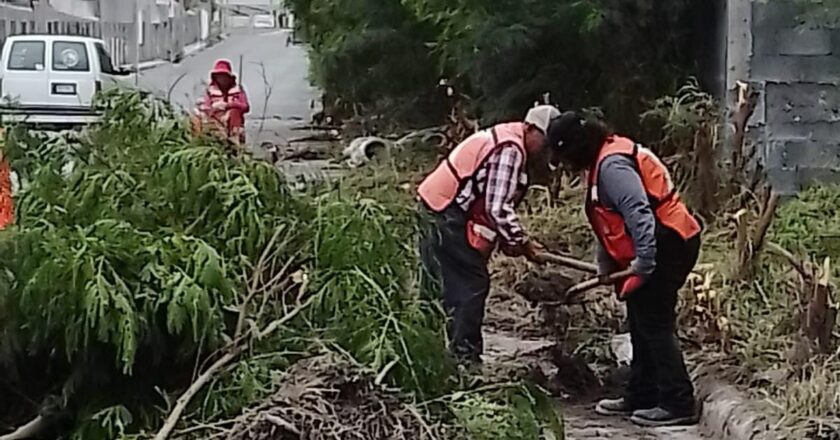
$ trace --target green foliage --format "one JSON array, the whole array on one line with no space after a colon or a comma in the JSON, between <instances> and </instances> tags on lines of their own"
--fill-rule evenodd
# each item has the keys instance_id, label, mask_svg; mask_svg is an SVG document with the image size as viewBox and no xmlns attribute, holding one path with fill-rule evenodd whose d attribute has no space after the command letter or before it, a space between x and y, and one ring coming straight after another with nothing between
<instances>
[{"instance_id":1,"label":"green foliage","mask_svg":"<svg viewBox=\"0 0 840 440\"><path fill-rule=\"evenodd\" d=\"M314 82L325 90L329 104L369 116L382 115L402 122L419 123L430 118L443 121L442 93L435 88L439 76L453 78L457 87L472 99L472 110L487 123L503 119L520 118L525 109L546 92L566 108L600 106L620 128L635 127L646 101L674 89L689 72L694 72L709 43L696 35L707 34L713 23L696 19L707 16L714 20L713 3L682 0L662 3L651 0L533 0L523 1L501 0L386 0L287 0L310 43ZM397 111L413 107L413 113Z\"/></svg>"},{"instance_id":2,"label":"green foliage","mask_svg":"<svg viewBox=\"0 0 840 440\"><path fill-rule=\"evenodd\" d=\"M485 390L479 390L471 392L459 392L451 395L448 405L460 425L466 432L469 438L476 440L528 440L542 438L542 433L545 428L558 440L564 439L563 423L555 412L553 404L544 391L525 385Z\"/></svg>"},{"instance_id":3,"label":"green foliage","mask_svg":"<svg viewBox=\"0 0 840 440\"><path fill-rule=\"evenodd\" d=\"M73 434L72 440L83 440L93 438L122 439L126 439L129 426L133 423L133 417L130 411L124 405L118 405L106 408L97 412L91 416L91 423L84 426Z\"/></svg>"},{"instance_id":4,"label":"green foliage","mask_svg":"<svg viewBox=\"0 0 840 440\"><path fill-rule=\"evenodd\" d=\"M108 111L103 122L84 131L47 136L12 126L2 147L24 184L16 196L17 222L0 233L0 365L44 371L39 379L64 392L77 416L76 438L127 438L157 426L174 401L169 393L183 388L207 361L233 334L232 328L261 256L276 232L271 260L282 263L263 266L266 278L281 276L292 290L265 297L248 318L245 326L261 326L284 315L294 303L311 297L311 306L274 336L254 343L236 366L212 382L190 411L191 417L206 422L230 417L277 389L277 375L313 346L334 348L372 370L386 383L421 396L434 396L450 390L452 369L444 342L444 317L435 301L419 298L414 236L417 221L403 194L396 195L392 181L368 190L373 194L389 194L378 201L359 197L360 189L351 185L320 196L290 193L274 167L246 157L232 158L210 139L192 139L183 121L160 102L138 93L119 91L103 97Z\"/></svg>"},{"instance_id":5,"label":"green foliage","mask_svg":"<svg viewBox=\"0 0 840 440\"><path fill-rule=\"evenodd\" d=\"M259 255L275 225L297 209L274 171L266 165L226 158L221 148L204 146L186 139L184 126L159 102L134 94L109 96L113 109L101 125L72 143L65 138L32 139L21 129L13 130L4 148L25 183L17 198L17 223L0 235L3 290L0 294L2 320L6 331L30 351L58 349L71 360L97 342L112 346L121 369L130 374L137 349L155 343L161 334L182 338L182 344L172 355L189 356L200 342L212 348L223 335L222 309L231 303L240 286L239 274ZM72 171L62 174L68 158L74 163Z\"/></svg>"},{"instance_id":6,"label":"green foliage","mask_svg":"<svg viewBox=\"0 0 840 440\"><path fill-rule=\"evenodd\" d=\"M669 95L656 99L650 109L640 115L641 121L649 130L655 133L647 135L657 140L652 146L658 147L656 152L664 157L680 154L688 155L694 152L697 133L702 130L707 130L708 125L716 125L720 122L719 106L712 96L701 89L696 79L692 78L673 95Z\"/></svg>"},{"instance_id":7,"label":"green foliage","mask_svg":"<svg viewBox=\"0 0 840 440\"><path fill-rule=\"evenodd\" d=\"M793 251L800 252L819 258L831 257L832 261L840 261L840 213L837 208L840 203L840 187L833 185L818 185L805 190L794 199L780 207L778 214L771 233L772 240L784 247Z\"/></svg>"},{"instance_id":8,"label":"green foliage","mask_svg":"<svg viewBox=\"0 0 840 440\"><path fill-rule=\"evenodd\" d=\"M315 258L313 282L320 294L319 300L311 310L313 322L326 329L325 334L363 363L376 371L384 371L391 382L402 386L405 390L434 395L447 390L450 384L447 379L452 370L446 355L443 316L436 306L416 296L418 265L413 255L416 219L413 209L404 205L385 205L370 199L351 198L347 199L326 196L320 203L316 224Z\"/></svg>"},{"instance_id":9,"label":"green foliage","mask_svg":"<svg viewBox=\"0 0 840 440\"><path fill-rule=\"evenodd\" d=\"M296 14L301 30L311 47L311 78L325 91L331 106L345 115L386 113L398 119L428 122L428 113L440 112L440 101L430 94L437 84L435 62L425 44L431 36L396 0L383 1L371 0L287 0L288 4Z\"/></svg>"}]
</instances>

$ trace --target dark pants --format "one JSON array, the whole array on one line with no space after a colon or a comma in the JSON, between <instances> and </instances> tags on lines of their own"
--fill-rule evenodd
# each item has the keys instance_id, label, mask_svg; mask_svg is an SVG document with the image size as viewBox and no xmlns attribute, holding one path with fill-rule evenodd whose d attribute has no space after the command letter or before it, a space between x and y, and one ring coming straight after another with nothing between
<instances>
[{"instance_id":1,"label":"dark pants","mask_svg":"<svg viewBox=\"0 0 840 440\"><path fill-rule=\"evenodd\" d=\"M425 218L420 244L420 251L425 273L423 288L427 291L434 287L434 281L439 281L438 287L442 292L443 304L449 318L448 329L451 351L459 358L469 360L478 360L483 350L483 340L481 330L484 314L485 303L490 287L490 278L486 262L479 252L468 244L466 236L466 214L455 205L442 213L430 213L421 207L421 217Z\"/></svg>"},{"instance_id":2,"label":"dark pants","mask_svg":"<svg viewBox=\"0 0 840 440\"><path fill-rule=\"evenodd\" d=\"M651 277L641 289L631 294L627 304L633 354L631 377L626 396L634 407L641 408L659 406L679 414L694 412L694 389L686 369L676 332L676 308L679 291L696 263L700 247L700 235L687 241L682 240L674 231L657 228L657 266Z\"/></svg>"}]
</instances>

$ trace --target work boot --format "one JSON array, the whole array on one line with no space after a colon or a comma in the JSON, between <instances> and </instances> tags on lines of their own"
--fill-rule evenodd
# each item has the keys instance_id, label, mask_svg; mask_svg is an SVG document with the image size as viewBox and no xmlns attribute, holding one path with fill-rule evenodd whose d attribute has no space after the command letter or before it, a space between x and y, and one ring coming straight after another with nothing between
<instances>
[{"instance_id":1,"label":"work boot","mask_svg":"<svg viewBox=\"0 0 840 440\"><path fill-rule=\"evenodd\" d=\"M635 410L645 409L645 407L634 406L629 401L624 398L619 398L617 399L604 399L598 402L595 409L595 412L600 415L609 416L629 416L634 413Z\"/></svg>"},{"instance_id":2,"label":"work boot","mask_svg":"<svg viewBox=\"0 0 840 440\"><path fill-rule=\"evenodd\" d=\"M655 408L635 411L632 414L631 421L638 426L651 427L680 426L693 425L699 423L699 416L695 411L687 412L676 412L660 407Z\"/></svg>"}]
</instances>

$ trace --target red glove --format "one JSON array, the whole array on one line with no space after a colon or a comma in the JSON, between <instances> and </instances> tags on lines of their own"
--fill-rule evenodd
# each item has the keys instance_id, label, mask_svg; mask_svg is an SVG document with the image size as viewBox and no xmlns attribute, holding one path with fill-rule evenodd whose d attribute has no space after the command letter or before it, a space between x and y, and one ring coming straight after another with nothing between
<instances>
[{"instance_id":1,"label":"red glove","mask_svg":"<svg viewBox=\"0 0 840 440\"><path fill-rule=\"evenodd\" d=\"M617 286L617 291L619 300L623 301L627 300L630 295L639 289L643 286L645 282L644 278L638 275L631 275L619 282Z\"/></svg>"}]
</instances>

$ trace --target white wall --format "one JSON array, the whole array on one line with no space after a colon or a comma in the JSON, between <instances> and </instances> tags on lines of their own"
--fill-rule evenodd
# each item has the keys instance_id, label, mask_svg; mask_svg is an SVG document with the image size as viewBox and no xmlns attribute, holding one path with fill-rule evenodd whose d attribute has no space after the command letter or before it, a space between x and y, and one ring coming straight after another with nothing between
<instances>
[{"instance_id":1,"label":"white wall","mask_svg":"<svg viewBox=\"0 0 840 440\"><path fill-rule=\"evenodd\" d=\"M139 6L144 12L144 20L153 23L159 23L167 20L169 16L169 0L98 0L100 5L100 16L102 21L120 23L134 23L135 19L135 8ZM183 16L183 11L182 3L176 1L175 8L175 16ZM88 0L74 0L77 1L90 1Z\"/></svg>"},{"instance_id":2,"label":"white wall","mask_svg":"<svg viewBox=\"0 0 840 440\"><path fill-rule=\"evenodd\" d=\"M222 0L222 3L231 6L244 6L267 7L271 7L277 4L277 2L270 0Z\"/></svg>"},{"instance_id":3,"label":"white wall","mask_svg":"<svg viewBox=\"0 0 840 440\"><path fill-rule=\"evenodd\" d=\"M58 12L87 19L97 19L99 12L99 0L49 0L50 6Z\"/></svg>"}]
</instances>

